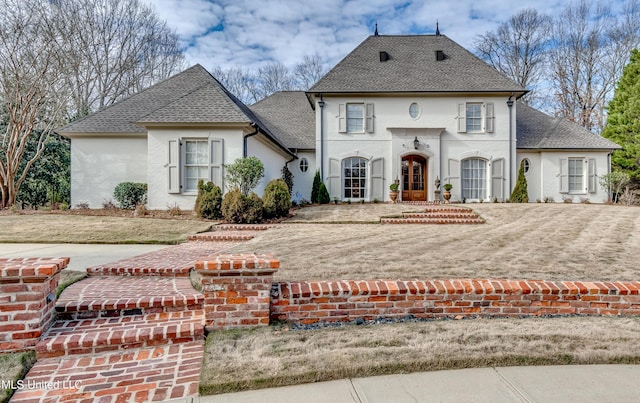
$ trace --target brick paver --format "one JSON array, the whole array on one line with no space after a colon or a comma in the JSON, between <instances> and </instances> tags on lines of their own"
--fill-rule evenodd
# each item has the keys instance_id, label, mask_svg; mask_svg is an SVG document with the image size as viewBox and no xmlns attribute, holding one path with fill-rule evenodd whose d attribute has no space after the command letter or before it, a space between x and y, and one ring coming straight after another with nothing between
<instances>
[{"instance_id":1,"label":"brick paver","mask_svg":"<svg viewBox=\"0 0 640 403\"><path fill-rule=\"evenodd\" d=\"M36 347L38 360L23 381L24 388L14 393L11 402L41 401L46 402L140 402L176 399L197 395L204 348L204 296L193 288L188 276L196 261L203 257L223 252L241 241L252 238L254 234L271 226L244 226L222 225L215 229L216 237L205 234L193 241L107 264L86 269L90 277L68 287L55 304L57 320Z\"/></svg>"},{"instance_id":2,"label":"brick paver","mask_svg":"<svg viewBox=\"0 0 640 403\"><path fill-rule=\"evenodd\" d=\"M427 207L423 213L403 213L403 218L381 218L381 224L482 224L486 222L469 208L435 204Z\"/></svg>"},{"instance_id":3,"label":"brick paver","mask_svg":"<svg viewBox=\"0 0 640 403\"><path fill-rule=\"evenodd\" d=\"M112 352L90 355L76 355L38 360L25 379L23 389L17 391L10 401L14 402L59 402L136 402L161 401L197 395L199 378L202 367L202 359L204 351L204 340L194 342L163 345L120 352Z\"/></svg>"}]
</instances>

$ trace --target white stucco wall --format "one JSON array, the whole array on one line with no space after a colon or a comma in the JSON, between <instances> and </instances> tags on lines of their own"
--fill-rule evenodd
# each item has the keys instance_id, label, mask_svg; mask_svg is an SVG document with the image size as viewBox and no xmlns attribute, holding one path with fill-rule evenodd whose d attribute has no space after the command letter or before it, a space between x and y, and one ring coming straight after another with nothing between
<instances>
[{"instance_id":1,"label":"white stucco wall","mask_svg":"<svg viewBox=\"0 0 640 403\"><path fill-rule=\"evenodd\" d=\"M324 95L325 106L323 112L324 178L326 184L329 173L329 158L341 159L351 156L361 156L368 159L384 157L384 189L386 189L401 172L401 157L410 153L428 157L427 199L433 201L436 177L440 178L442 185L448 181L448 159L460 160L472 157L484 158L489 161L501 158L505 158L505 194L509 193L510 173L515 169L509 169L509 109L507 105L508 96L467 97L463 96L438 97L414 96L380 97L339 97ZM458 133L458 104L467 102L494 103L495 126L493 133ZM374 103L374 133L339 133L339 105L348 103ZM316 105L316 164L320 168L320 120L321 108ZM452 193L454 199L459 200L461 189L460 180L451 180L454 187ZM414 119L409 114L409 107L414 101L420 106L420 115ZM514 131L511 156L515 163L515 126ZM413 141L416 136L420 142L419 150L414 150ZM488 186L491 181L490 171L487 177ZM389 200L388 192L385 192L385 200ZM516 112L514 107L513 116Z\"/></svg>"},{"instance_id":2,"label":"white stucco wall","mask_svg":"<svg viewBox=\"0 0 640 403\"><path fill-rule=\"evenodd\" d=\"M299 194L301 198L310 201L313 181L316 170L316 157L314 152L300 152L296 154L298 158L287 165L294 176L294 187L292 193L293 199L296 199L296 195ZM302 172L300 168L300 161L305 157L308 163L308 168L306 172Z\"/></svg>"},{"instance_id":3,"label":"white stucco wall","mask_svg":"<svg viewBox=\"0 0 640 403\"><path fill-rule=\"evenodd\" d=\"M597 191L592 193L586 191L577 193L569 194L560 193L560 181L559 176L561 159L575 158L596 159L596 175L599 177L609 172L608 157L608 152L580 151L546 151L540 153L542 182L541 186L542 192L537 198L553 197L556 202L563 202L563 196L571 198L574 203L587 199L593 203L602 203L607 201L608 197L606 190L601 187L598 179L596 187Z\"/></svg>"},{"instance_id":4,"label":"white stucco wall","mask_svg":"<svg viewBox=\"0 0 640 403\"><path fill-rule=\"evenodd\" d=\"M241 128L203 129L184 129L150 129L148 133L148 153L149 157L148 164L145 168L148 172L148 184L149 188L148 199L148 208L153 209L165 209L169 206L176 204L183 210L193 210L197 192L174 194L168 193L168 169L167 165L169 152L169 141L179 138L186 139L223 139L223 163L227 164L242 156L243 144L243 132Z\"/></svg>"},{"instance_id":5,"label":"white stucco wall","mask_svg":"<svg viewBox=\"0 0 640 403\"><path fill-rule=\"evenodd\" d=\"M536 202L538 198L543 202L542 189L543 184L542 175L542 169L540 153L530 152L517 152L517 167L519 168L522 161L526 158L530 161L530 166L529 171L524 174L527 182L527 186L529 202Z\"/></svg>"},{"instance_id":6,"label":"white stucco wall","mask_svg":"<svg viewBox=\"0 0 640 403\"><path fill-rule=\"evenodd\" d=\"M267 139L260 135L249 137L247 143L247 156L254 156L261 160L264 166L264 177L253 191L258 194L258 196L262 197L266 186L272 179L277 179L282 177L281 171L285 164L289 159L285 158Z\"/></svg>"},{"instance_id":7,"label":"white stucco wall","mask_svg":"<svg viewBox=\"0 0 640 403\"><path fill-rule=\"evenodd\" d=\"M77 137L71 139L71 206L75 207L78 203L89 203L90 208L101 208L104 200L113 200L113 192L116 185L124 181L147 183L147 139L142 137L135 137L132 133L131 137Z\"/></svg>"}]
</instances>

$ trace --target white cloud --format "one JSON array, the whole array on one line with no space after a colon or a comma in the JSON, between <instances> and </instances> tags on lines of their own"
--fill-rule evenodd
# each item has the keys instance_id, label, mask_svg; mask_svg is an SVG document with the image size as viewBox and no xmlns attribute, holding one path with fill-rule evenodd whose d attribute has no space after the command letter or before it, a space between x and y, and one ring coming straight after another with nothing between
<instances>
[{"instance_id":1,"label":"white cloud","mask_svg":"<svg viewBox=\"0 0 640 403\"><path fill-rule=\"evenodd\" d=\"M296 0L143 0L155 6L160 17L176 30L185 49L188 64L200 63L207 68L240 66L254 70L273 59L292 67L307 55L318 53L330 68L374 31L374 23L378 21L380 34L433 34L438 19L441 32L473 52L473 39L489 30L494 30L498 24L524 8L531 7L546 13L557 14L567 3L563 0L519 0L515 6L512 2L489 0L329 0L318 1ZM612 5L619 5L622 0L612 0ZM223 30L212 30L220 26Z\"/></svg>"}]
</instances>

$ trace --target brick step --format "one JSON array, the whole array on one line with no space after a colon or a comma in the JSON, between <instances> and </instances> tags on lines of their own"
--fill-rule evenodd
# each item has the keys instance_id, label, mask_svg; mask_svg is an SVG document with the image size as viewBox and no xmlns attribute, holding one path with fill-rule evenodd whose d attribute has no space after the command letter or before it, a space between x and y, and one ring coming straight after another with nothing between
<instances>
[{"instance_id":1,"label":"brick step","mask_svg":"<svg viewBox=\"0 0 640 403\"><path fill-rule=\"evenodd\" d=\"M190 271L193 267L192 262L180 267L162 267L140 266L134 266L118 265L117 263L109 265L91 267L86 269L89 276L145 276L168 277L188 277Z\"/></svg>"},{"instance_id":2,"label":"brick step","mask_svg":"<svg viewBox=\"0 0 640 403\"><path fill-rule=\"evenodd\" d=\"M205 311L200 310L107 318L87 319L71 321L57 321L47 332L36 346L36 353L37 359L49 358L70 355L94 354L110 351L121 351L133 348L140 348L199 341L204 338Z\"/></svg>"},{"instance_id":3,"label":"brick step","mask_svg":"<svg viewBox=\"0 0 640 403\"><path fill-rule=\"evenodd\" d=\"M276 225L270 224L221 224L212 227L212 231L260 231L265 230L276 227Z\"/></svg>"},{"instance_id":4,"label":"brick step","mask_svg":"<svg viewBox=\"0 0 640 403\"><path fill-rule=\"evenodd\" d=\"M199 379L203 360L204 340L145 348L130 349L126 351L106 352L88 356L76 355L38 360L25 377L24 384L39 385L47 385L56 384L57 388L24 388L16 391L11 400L13 402L54 401L85 401L132 402L165 401L171 399L184 399L198 394Z\"/></svg>"},{"instance_id":5,"label":"brick step","mask_svg":"<svg viewBox=\"0 0 640 403\"><path fill-rule=\"evenodd\" d=\"M252 239L255 237L246 231L216 230L214 231L206 232L188 236L188 241L247 241Z\"/></svg>"},{"instance_id":6,"label":"brick step","mask_svg":"<svg viewBox=\"0 0 640 403\"><path fill-rule=\"evenodd\" d=\"M461 218L381 218L381 224L482 224L486 222L482 219L478 218L463 219Z\"/></svg>"},{"instance_id":7,"label":"brick step","mask_svg":"<svg viewBox=\"0 0 640 403\"><path fill-rule=\"evenodd\" d=\"M430 206L425 208L424 212L428 213L433 212L459 213L473 213L473 210L469 208L465 207L458 207L443 205L437 205L435 206Z\"/></svg>"},{"instance_id":8,"label":"brick step","mask_svg":"<svg viewBox=\"0 0 640 403\"><path fill-rule=\"evenodd\" d=\"M437 212L412 213L403 213L404 218L454 218L469 219L478 218L477 214L470 212L452 212L450 213L442 211Z\"/></svg>"},{"instance_id":9,"label":"brick step","mask_svg":"<svg viewBox=\"0 0 640 403\"><path fill-rule=\"evenodd\" d=\"M164 312L172 312L199 309L203 308L204 295L194 289L189 278L98 276L88 278L73 284L64 291L56 302L55 308L57 318L63 320L72 320L89 318L140 315Z\"/></svg>"}]
</instances>

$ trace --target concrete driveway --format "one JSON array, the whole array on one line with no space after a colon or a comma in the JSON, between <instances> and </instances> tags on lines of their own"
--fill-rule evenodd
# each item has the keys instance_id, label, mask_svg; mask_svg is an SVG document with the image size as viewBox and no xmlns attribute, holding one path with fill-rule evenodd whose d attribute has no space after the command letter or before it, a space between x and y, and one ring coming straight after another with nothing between
<instances>
[{"instance_id":1,"label":"concrete driveway","mask_svg":"<svg viewBox=\"0 0 640 403\"><path fill-rule=\"evenodd\" d=\"M22 257L26 258L33 257L70 257L70 263L67 269L79 271L84 271L87 267L104 264L154 251L168 247L167 245L150 245L126 244L120 245L80 244L5 244L0 244L0 258L5 258Z\"/></svg>"}]
</instances>

